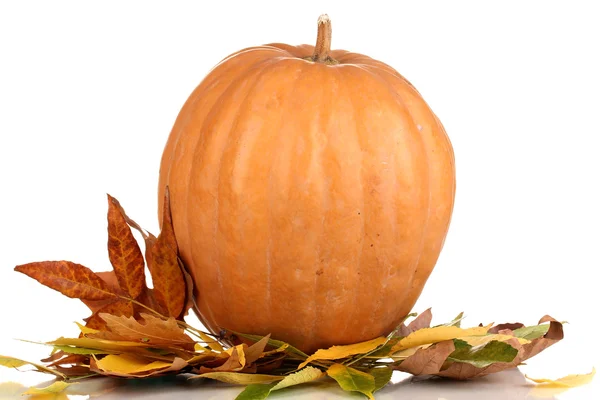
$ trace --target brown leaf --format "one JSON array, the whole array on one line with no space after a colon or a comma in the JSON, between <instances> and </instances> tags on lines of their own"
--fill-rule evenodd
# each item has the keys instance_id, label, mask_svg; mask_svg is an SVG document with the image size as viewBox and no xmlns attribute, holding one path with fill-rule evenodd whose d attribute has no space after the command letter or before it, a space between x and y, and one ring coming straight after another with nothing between
<instances>
[{"instance_id":1,"label":"brown leaf","mask_svg":"<svg viewBox=\"0 0 600 400\"><path fill-rule=\"evenodd\" d=\"M402 362L396 369L415 375L427 375L439 373L444 363L448 357L455 349L453 340L445 340L447 341L440 342L424 349L422 348L417 350L415 354L412 355Z\"/></svg>"},{"instance_id":2,"label":"brown leaf","mask_svg":"<svg viewBox=\"0 0 600 400\"><path fill-rule=\"evenodd\" d=\"M504 324L499 324L491 328L487 333L494 334L500 333L500 331L509 330L513 330L524 327L525 325L521 323L502 323Z\"/></svg>"},{"instance_id":3,"label":"brown leaf","mask_svg":"<svg viewBox=\"0 0 600 400\"><path fill-rule=\"evenodd\" d=\"M114 270L112 271L105 271L96 273L108 286L113 292L119 295L127 295L120 287ZM113 297L108 299L100 300L89 300L81 299L84 304L94 313L109 304L118 300Z\"/></svg>"},{"instance_id":4,"label":"brown leaf","mask_svg":"<svg viewBox=\"0 0 600 400\"><path fill-rule=\"evenodd\" d=\"M69 354L67 356L55 361L48 365L53 367L55 366L73 364L81 364L87 361L89 357L83 355L75 354Z\"/></svg>"},{"instance_id":5,"label":"brown leaf","mask_svg":"<svg viewBox=\"0 0 600 400\"><path fill-rule=\"evenodd\" d=\"M487 375L489 374L516 367L524 361L538 354L550 346L563 338L563 328L561 323L553 320L551 320L548 332L542 337L533 340L529 343L521 345L516 337L505 342L518 350L518 354L511 363L495 363L486 367L480 368L468 363L453 362L447 369L442 371L437 375L455 379L469 379Z\"/></svg>"},{"instance_id":6,"label":"brown leaf","mask_svg":"<svg viewBox=\"0 0 600 400\"><path fill-rule=\"evenodd\" d=\"M407 336L411 333L423 328L429 328L432 320L432 316L431 307L420 314L412 321L408 325L402 324L398 330L398 336Z\"/></svg>"},{"instance_id":7,"label":"brown leaf","mask_svg":"<svg viewBox=\"0 0 600 400\"><path fill-rule=\"evenodd\" d=\"M251 364L260 358L263 354L265 348L270 338L270 334L248 347L245 351L245 359L247 365Z\"/></svg>"},{"instance_id":8,"label":"brown leaf","mask_svg":"<svg viewBox=\"0 0 600 400\"><path fill-rule=\"evenodd\" d=\"M132 233L125 217L125 213L117 200L109 195L107 195L109 208L107 217L108 221L108 249L110 261L115 271L120 287L134 299L138 297L145 287L144 260L142 253L136 240Z\"/></svg>"},{"instance_id":9,"label":"brown leaf","mask_svg":"<svg viewBox=\"0 0 600 400\"><path fill-rule=\"evenodd\" d=\"M136 321L133 317L119 316L103 313L99 316L106 322L107 331L102 331L97 334L87 335L90 337L118 341L123 341L140 342L159 347L164 346L173 346L190 351L194 350L195 341L187 335L179 326L174 318L170 318L166 320L154 317L148 314L140 314L144 322Z\"/></svg>"},{"instance_id":10,"label":"brown leaf","mask_svg":"<svg viewBox=\"0 0 600 400\"><path fill-rule=\"evenodd\" d=\"M166 315L167 311L157 300L155 294L155 290L146 287L138 298L137 301L162 315ZM136 315L148 312L147 308L138 305L134 305Z\"/></svg>"},{"instance_id":11,"label":"brown leaf","mask_svg":"<svg viewBox=\"0 0 600 400\"><path fill-rule=\"evenodd\" d=\"M86 327L98 330L102 330L106 329L106 323L104 319L100 317L100 314L108 313L114 316L119 316L130 317L134 314L134 310L131 302L124 300L120 299L108 304L107 304L92 314L92 316L86 319Z\"/></svg>"},{"instance_id":12,"label":"brown leaf","mask_svg":"<svg viewBox=\"0 0 600 400\"><path fill-rule=\"evenodd\" d=\"M81 265L67 261L47 261L43 262L35 262L15 267L15 271L20 272L57 291L68 297L89 300L97 300L114 299L116 295L104 281L96 274L88 268Z\"/></svg>"},{"instance_id":13,"label":"brown leaf","mask_svg":"<svg viewBox=\"0 0 600 400\"><path fill-rule=\"evenodd\" d=\"M186 286L183 273L178 262L177 244L172 223L169 201L169 193L167 189L165 193L163 217L161 232L155 242L147 252L147 256L148 266L151 273L154 289L154 294L158 302L168 311L168 315L177 318L182 314L186 297Z\"/></svg>"},{"instance_id":14,"label":"brown leaf","mask_svg":"<svg viewBox=\"0 0 600 400\"><path fill-rule=\"evenodd\" d=\"M214 368L209 368L202 366L200 368L200 373L213 372L219 372L217 371L226 372L230 372L239 371L245 366L240 362L240 357L238 353L237 346L233 348L230 358L229 356L226 360L221 366Z\"/></svg>"}]
</instances>

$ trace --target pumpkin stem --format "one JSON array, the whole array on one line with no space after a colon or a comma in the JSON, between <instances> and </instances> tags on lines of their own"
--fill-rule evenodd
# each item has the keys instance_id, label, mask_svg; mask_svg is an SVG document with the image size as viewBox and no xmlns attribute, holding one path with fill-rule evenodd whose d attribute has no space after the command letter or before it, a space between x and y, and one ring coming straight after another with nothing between
<instances>
[{"instance_id":1,"label":"pumpkin stem","mask_svg":"<svg viewBox=\"0 0 600 400\"><path fill-rule=\"evenodd\" d=\"M332 30L331 21L327 14L322 14L318 20L318 28L317 39L313 55L312 54L311 61L328 64L338 64L338 62L330 57L329 53L331 49L331 44Z\"/></svg>"}]
</instances>

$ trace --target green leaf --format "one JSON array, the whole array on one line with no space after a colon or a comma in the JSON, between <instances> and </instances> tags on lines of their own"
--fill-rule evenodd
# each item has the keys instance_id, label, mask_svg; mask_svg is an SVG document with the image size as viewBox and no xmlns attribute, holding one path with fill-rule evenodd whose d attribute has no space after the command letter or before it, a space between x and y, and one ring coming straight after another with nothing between
<instances>
[{"instance_id":1,"label":"green leaf","mask_svg":"<svg viewBox=\"0 0 600 400\"><path fill-rule=\"evenodd\" d=\"M267 385L263 384L254 384L248 385L246 388L235 400L264 399L273 391L308 382L321 378L323 376L323 372L317 368L311 367L310 366L287 376L279 382ZM251 376L254 374L239 374L242 375L247 375ZM206 376L206 374L200 376Z\"/></svg>"},{"instance_id":2,"label":"green leaf","mask_svg":"<svg viewBox=\"0 0 600 400\"><path fill-rule=\"evenodd\" d=\"M282 346L287 346L285 352L294 354L301 357L305 359L309 357L307 354L285 342L273 339L269 339L268 344L273 347L278 348ZM244 338L252 340L256 342L260 341L264 336L257 335L245 334L232 331L235 334Z\"/></svg>"},{"instance_id":3,"label":"green leaf","mask_svg":"<svg viewBox=\"0 0 600 400\"><path fill-rule=\"evenodd\" d=\"M72 385L77 383L69 383L62 381L56 381L49 385L43 388L37 388L33 387L28 389L23 395L36 395L55 394L63 392L67 388Z\"/></svg>"},{"instance_id":4,"label":"green leaf","mask_svg":"<svg viewBox=\"0 0 600 400\"><path fill-rule=\"evenodd\" d=\"M336 381L343 390L359 392L365 395L370 399L374 399L373 392L376 388L374 376L369 374L341 364L336 363L329 367L327 374Z\"/></svg>"},{"instance_id":5,"label":"green leaf","mask_svg":"<svg viewBox=\"0 0 600 400\"><path fill-rule=\"evenodd\" d=\"M392 368L386 367L381 367L377 368L373 368L368 373L374 377L375 385L373 392L375 392L381 389L390 382L393 372Z\"/></svg>"},{"instance_id":6,"label":"green leaf","mask_svg":"<svg viewBox=\"0 0 600 400\"><path fill-rule=\"evenodd\" d=\"M448 360L458 362L468 363L480 368L483 368L497 362L512 362L519 351L506 342L494 341L489 342L484 345L472 347L467 343L456 338L454 341L455 346L455 350L448 358Z\"/></svg>"},{"instance_id":7,"label":"green leaf","mask_svg":"<svg viewBox=\"0 0 600 400\"><path fill-rule=\"evenodd\" d=\"M270 395L271 389L275 386L275 382L271 384L252 384L247 386L234 400L261 400L265 399Z\"/></svg>"},{"instance_id":8,"label":"green leaf","mask_svg":"<svg viewBox=\"0 0 600 400\"><path fill-rule=\"evenodd\" d=\"M521 328L516 329L512 332L516 337L525 339L529 340L533 340L541 337L545 335L548 331L550 324L543 324L541 325L529 326Z\"/></svg>"}]
</instances>

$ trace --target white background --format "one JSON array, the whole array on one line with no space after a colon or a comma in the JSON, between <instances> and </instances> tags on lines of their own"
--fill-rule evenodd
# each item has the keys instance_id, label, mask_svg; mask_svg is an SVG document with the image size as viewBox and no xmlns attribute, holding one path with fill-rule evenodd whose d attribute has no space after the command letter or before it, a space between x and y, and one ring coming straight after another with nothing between
<instances>
[{"instance_id":1,"label":"white background","mask_svg":"<svg viewBox=\"0 0 600 400\"><path fill-rule=\"evenodd\" d=\"M529 374L551 377L587 372L599 362L598 329L600 246L600 59L600 24L594 2L506 1L398 2L369 1L360 3L316 1L288 2L126 2L4 2L0 3L0 353L39 359L48 350L11 339L47 340L77 332L72 321L86 316L86 310L78 301L68 299L11 270L16 265L34 261L64 259L79 262L97 271L110 269L106 251L106 192L118 198L134 219L153 232L157 231L156 194L160 157L175 116L192 90L218 61L240 48L272 42L314 43L318 15L327 12L333 21L333 47L361 52L393 66L417 87L444 124L454 146L457 170L456 206L448 238L438 264L415 309L433 308L435 321L444 322L464 310L468 315L467 324L515 321L534 323L545 313L568 322L565 339L521 369ZM591 386L567 393L557 398L591 398ZM528 398L506 383L503 398ZM0 381L19 378L10 371L0 370ZM443 389L428 397L426 387L422 398L444 397Z\"/></svg>"}]
</instances>

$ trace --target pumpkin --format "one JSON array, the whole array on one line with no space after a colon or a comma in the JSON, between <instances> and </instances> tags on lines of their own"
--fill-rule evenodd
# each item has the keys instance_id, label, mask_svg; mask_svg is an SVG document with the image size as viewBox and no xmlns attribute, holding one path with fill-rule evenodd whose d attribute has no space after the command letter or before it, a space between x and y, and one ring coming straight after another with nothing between
<instances>
[{"instance_id":1,"label":"pumpkin","mask_svg":"<svg viewBox=\"0 0 600 400\"><path fill-rule=\"evenodd\" d=\"M412 309L439 256L450 223L455 191L454 153L443 126L416 89L392 67L364 55L341 50L330 51L331 21L324 15L319 18L316 46L273 44L243 49L225 58L204 78L181 109L164 149L160 167L159 200L169 188L174 228L181 257L194 281L197 312L203 324L215 334L222 329L265 335L286 341L306 352L335 345L355 343L389 333Z\"/></svg>"}]
</instances>

